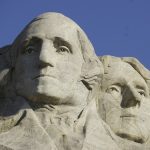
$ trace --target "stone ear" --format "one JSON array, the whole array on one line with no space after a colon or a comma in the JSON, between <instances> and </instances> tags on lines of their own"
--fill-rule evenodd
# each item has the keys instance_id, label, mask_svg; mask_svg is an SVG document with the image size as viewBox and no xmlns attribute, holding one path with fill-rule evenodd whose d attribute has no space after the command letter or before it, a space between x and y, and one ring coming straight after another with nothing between
<instances>
[{"instance_id":1,"label":"stone ear","mask_svg":"<svg viewBox=\"0 0 150 150\"><path fill-rule=\"evenodd\" d=\"M5 46L1 48L0 49L0 95L1 97L5 86L6 85L7 85L9 78L9 73L11 69L11 64L10 53L11 45L6 45L8 46Z\"/></svg>"},{"instance_id":2,"label":"stone ear","mask_svg":"<svg viewBox=\"0 0 150 150\"><path fill-rule=\"evenodd\" d=\"M103 67L100 61L98 60L89 60L89 61L83 64L82 69L81 79L82 81L86 86L89 90L93 89L93 88L96 84L100 84L100 81L102 77L104 70L103 72Z\"/></svg>"},{"instance_id":3,"label":"stone ear","mask_svg":"<svg viewBox=\"0 0 150 150\"><path fill-rule=\"evenodd\" d=\"M0 70L1 68L10 67L11 66L11 62L10 53L12 45L7 45L1 48L0 49Z\"/></svg>"},{"instance_id":4,"label":"stone ear","mask_svg":"<svg viewBox=\"0 0 150 150\"><path fill-rule=\"evenodd\" d=\"M104 69L103 71L103 66L99 59L98 58L95 54L94 49L91 43L88 38L82 30L77 30L77 34L79 41L83 57L84 61L82 68L82 72L81 77L82 82L86 85L87 88L91 90L92 88L93 90L93 86L98 83L99 85L99 79L100 81L102 74L103 76Z\"/></svg>"},{"instance_id":5,"label":"stone ear","mask_svg":"<svg viewBox=\"0 0 150 150\"><path fill-rule=\"evenodd\" d=\"M5 46L1 48L0 49L0 83L4 77L5 75L6 77L6 75L9 71L11 68L11 64L10 53L11 45L6 45L8 46Z\"/></svg>"}]
</instances>

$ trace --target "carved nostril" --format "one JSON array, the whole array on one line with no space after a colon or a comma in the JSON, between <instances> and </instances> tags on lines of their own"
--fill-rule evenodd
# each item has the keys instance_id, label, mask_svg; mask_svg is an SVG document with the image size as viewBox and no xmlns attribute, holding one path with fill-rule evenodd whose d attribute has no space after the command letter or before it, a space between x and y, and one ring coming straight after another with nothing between
<instances>
[{"instance_id":1,"label":"carved nostril","mask_svg":"<svg viewBox=\"0 0 150 150\"><path fill-rule=\"evenodd\" d=\"M138 98L136 98L135 100L136 102L136 104L139 108L141 104L141 100Z\"/></svg>"},{"instance_id":2,"label":"carved nostril","mask_svg":"<svg viewBox=\"0 0 150 150\"><path fill-rule=\"evenodd\" d=\"M128 84L124 90L121 104L121 107L124 108L136 107L136 106L140 107L141 103L141 99L138 93L137 92L137 91L134 86Z\"/></svg>"},{"instance_id":3,"label":"carved nostril","mask_svg":"<svg viewBox=\"0 0 150 150\"><path fill-rule=\"evenodd\" d=\"M126 98L122 100L121 105L122 108L128 108L137 106L140 107L141 103L141 101L133 97L131 98L133 99L126 99Z\"/></svg>"},{"instance_id":4,"label":"carved nostril","mask_svg":"<svg viewBox=\"0 0 150 150\"><path fill-rule=\"evenodd\" d=\"M54 67L54 65L50 63L44 62L40 62L39 64L39 68L43 68L48 66L53 67Z\"/></svg>"}]
</instances>

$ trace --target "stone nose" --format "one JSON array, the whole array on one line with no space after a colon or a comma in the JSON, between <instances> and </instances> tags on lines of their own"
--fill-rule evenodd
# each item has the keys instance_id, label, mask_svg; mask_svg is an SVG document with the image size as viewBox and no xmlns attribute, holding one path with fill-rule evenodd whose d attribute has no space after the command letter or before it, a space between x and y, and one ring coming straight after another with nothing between
<instances>
[{"instance_id":1,"label":"stone nose","mask_svg":"<svg viewBox=\"0 0 150 150\"><path fill-rule=\"evenodd\" d=\"M134 86L130 85L128 85L125 89L123 93L123 98L121 104L122 107L124 108L128 108L138 106L140 106L141 102L141 97L140 97L138 92L136 88Z\"/></svg>"},{"instance_id":2,"label":"stone nose","mask_svg":"<svg viewBox=\"0 0 150 150\"><path fill-rule=\"evenodd\" d=\"M56 51L54 46L53 43L48 40L49 41L44 41L41 46L41 49L39 57L39 66L42 67L49 66L54 67L56 63Z\"/></svg>"}]
</instances>

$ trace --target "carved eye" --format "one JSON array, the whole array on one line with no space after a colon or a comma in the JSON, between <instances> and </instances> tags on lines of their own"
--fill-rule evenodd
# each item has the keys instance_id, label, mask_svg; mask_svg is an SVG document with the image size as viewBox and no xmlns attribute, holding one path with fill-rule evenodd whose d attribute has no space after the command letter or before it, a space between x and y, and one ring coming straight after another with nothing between
<instances>
[{"instance_id":1,"label":"carved eye","mask_svg":"<svg viewBox=\"0 0 150 150\"><path fill-rule=\"evenodd\" d=\"M120 88L116 86L112 86L108 88L108 92L120 92Z\"/></svg>"},{"instance_id":2,"label":"carved eye","mask_svg":"<svg viewBox=\"0 0 150 150\"><path fill-rule=\"evenodd\" d=\"M121 89L122 90L120 86L116 85L114 85L110 86L107 90L108 94L109 93L116 98L119 97L120 97L121 93Z\"/></svg>"},{"instance_id":3,"label":"carved eye","mask_svg":"<svg viewBox=\"0 0 150 150\"><path fill-rule=\"evenodd\" d=\"M146 95L144 91L138 91L139 94L143 97L147 96Z\"/></svg>"},{"instance_id":4,"label":"carved eye","mask_svg":"<svg viewBox=\"0 0 150 150\"><path fill-rule=\"evenodd\" d=\"M25 49L25 54L30 54L36 51L34 47L35 46L27 46Z\"/></svg>"},{"instance_id":5,"label":"carved eye","mask_svg":"<svg viewBox=\"0 0 150 150\"><path fill-rule=\"evenodd\" d=\"M114 87L110 87L112 88L109 88L110 93L111 92L115 91L118 92L118 89Z\"/></svg>"},{"instance_id":6,"label":"carved eye","mask_svg":"<svg viewBox=\"0 0 150 150\"><path fill-rule=\"evenodd\" d=\"M64 46L59 46L57 50L58 53L62 53L62 54L66 52L69 53L70 53L70 49L68 47Z\"/></svg>"}]
</instances>

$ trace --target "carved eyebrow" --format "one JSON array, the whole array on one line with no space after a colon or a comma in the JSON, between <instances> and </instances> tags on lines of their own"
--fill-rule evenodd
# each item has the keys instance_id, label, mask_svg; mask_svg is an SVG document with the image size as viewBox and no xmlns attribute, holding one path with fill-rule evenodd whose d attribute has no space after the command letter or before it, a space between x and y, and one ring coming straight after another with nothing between
<instances>
[{"instance_id":1,"label":"carved eyebrow","mask_svg":"<svg viewBox=\"0 0 150 150\"><path fill-rule=\"evenodd\" d=\"M72 45L67 41L60 37L55 37L54 40L54 47L63 46L65 46L69 48L71 54L72 53L73 53L72 49Z\"/></svg>"},{"instance_id":2,"label":"carved eyebrow","mask_svg":"<svg viewBox=\"0 0 150 150\"><path fill-rule=\"evenodd\" d=\"M144 90L142 91L147 92L146 87L143 85L136 85L136 88L140 90Z\"/></svg>"},{"instance_id":3,"label":"carved eyebrow","mask_svg":"<svg viewBox=\"0 0 150 150\"><path fill-rule=\"evenodd\" d=\"M21 45L21 53L24 53L26 47L30 45L32 46L33 45L37 44L38 47L38 45L41 46L41 44L42 40L40 38L36 37L32 37L30 38L29 38L23 41Z\"/></svg>"},{"instance_id":4,"label":"carved eyebrow","mask_svg":"<svg viewBox=\"0 0 150 150\"><path fill-rule=\"evenodd\" d=\"M41 39L37 37L31 37L27 39L26 39L21 43L21 47L23 47L29 45L30 45L41 42Z\"/></svg>"},{"instance_id":5,"label":"carved eyebrow","mask_svg":"<svg viewBox=\"0 0 150 150\"><path fill-rule=\"evenodd\" d=\"M123 83L119 82L115 82L111 84L113 85L111 86L116 85L114 86L124 87L125 85Z\"/></svg>"},{"instance_id":6,"label":"carved eyebrow","mask_svg":"<svg viewBox=\"0 0 150 150\"><path fill-rule=\"evenodd\" d=\"M38 43L36 44L41 43L41 39L37 37L31 37L31 38L27 40L29 45L31 45L36 43Z\"/></svg>"}]
</instances>

